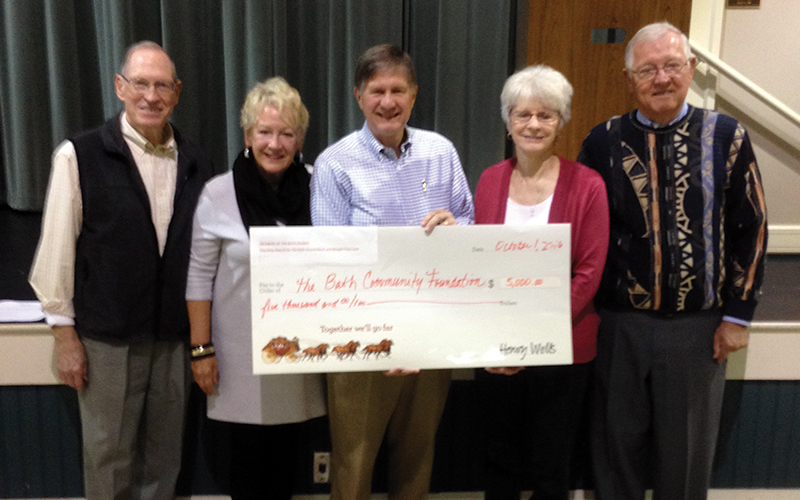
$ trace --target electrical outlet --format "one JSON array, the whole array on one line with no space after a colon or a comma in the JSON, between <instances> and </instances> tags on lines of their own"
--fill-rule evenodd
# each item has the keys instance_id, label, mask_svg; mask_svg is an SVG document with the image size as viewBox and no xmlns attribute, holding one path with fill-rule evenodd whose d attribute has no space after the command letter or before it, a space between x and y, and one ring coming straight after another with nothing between
<instances>
[{"instance_id":1,"label":"electrical outlet","mask_svg":"<svg viewBox=\"0 0 800 500\"><path fill-rule=\"evenodd\" d=\"M313 469L313 479L314 483L330 483L330 452L314 452Z\"/></svg>"}]
</instances>

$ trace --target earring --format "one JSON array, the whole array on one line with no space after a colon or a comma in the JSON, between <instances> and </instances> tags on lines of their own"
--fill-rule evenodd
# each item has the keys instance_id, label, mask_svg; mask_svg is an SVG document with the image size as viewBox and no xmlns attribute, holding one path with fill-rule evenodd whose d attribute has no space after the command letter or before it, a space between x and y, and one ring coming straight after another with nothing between
<instances>
[{"instance_id":1,"label":"earring","mask_svg":"<svg viewBox=\"0 0 800 500\"><path fill-rule=\"evenodd\" d=\"M250 158L250 148L246 147L244 150L244 157L248 159Z\"/></svg>"},{"instance_id":2,"label":"earring","mask_svg":"<svg viewBox=\"0 0 800 500\"><path fill-rule=\"evenodd\" d=\"M294 158L294 162L302 165L302 164L306 163L304 161L304 157L303 152L299 151L295 153Z\"/></svg>"},{"instance_id":3,"label":"earring","mask_svg":"<svg viewBox=\"0 0 800 500\"><path fill-rule=\"evenodd\" d=\"M507 137L509 140L513 139L512 136L513 135L509 132L507 133Z\"/></svg>"}]
</instances>

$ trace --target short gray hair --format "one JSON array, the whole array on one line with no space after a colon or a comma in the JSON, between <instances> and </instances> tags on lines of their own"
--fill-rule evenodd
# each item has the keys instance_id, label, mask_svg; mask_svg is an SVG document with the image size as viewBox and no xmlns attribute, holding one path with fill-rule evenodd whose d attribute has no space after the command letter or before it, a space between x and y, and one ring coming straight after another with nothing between
<instances>
[{"instance_id":1,"label":"short gray hair","mask_svg":"<svg viewBox=\"0 0 800 500\"><path fill-rule=\"evenodd\" d=\"M177 74L175 65L168 53L158 44L152 41L144 40L135 43L129 46L126 50L124 58L120 68L120 74L124 76L126 75L130 60L134 52L140 49L149 49L159 51L166 55L169 60L171 65L173 81L177 81Z\"/></svg>"},{"instance_id":2,"label":"short gray hair","mask_svg":"<svg viewBox=\"0 0 800 500\"><path fill-rule=\"evenodd\" d=\"M248 93L240 114L240 126L246 134L255 124L259 113L266 107L270 106L277 109L282 119L297 132L299 139L303 140L309 123L309 114L301 99L299 92L288 84L284 78L277 76L256 84Z\"/></svg>"},{"instance_id":3,"label":"short gray hair","mask_svg":"<svg viewBox=\"0 0 800 500\"><path fill-rule=\"evenodd\" d=\"M516 72L507 79L501 93L501 114L504 121L508 125L511 110L522 100L537 99L545 106L552 109L560 115L559 128L563 128L571 118L571 101L573 94L573 87L562 73L546 65L532 65Z\"/></svg>"},{"instance_id":4,"label":"short gray hair","mask_svg":"<svg viewBox=\"0 0 800 500\"><path fill-rule=\"evenodd\" d=\"M625 57L625 66L628 71L633 70L633 50L638 43L656 40L667 34L672 33L679 35L681 39L685 55L688 61L693 56L691 50L687 36L676 27L667 21L663 21L649 24L645 26L638 31L629 42L626 48Z\"/></svg>"}]
</instances>

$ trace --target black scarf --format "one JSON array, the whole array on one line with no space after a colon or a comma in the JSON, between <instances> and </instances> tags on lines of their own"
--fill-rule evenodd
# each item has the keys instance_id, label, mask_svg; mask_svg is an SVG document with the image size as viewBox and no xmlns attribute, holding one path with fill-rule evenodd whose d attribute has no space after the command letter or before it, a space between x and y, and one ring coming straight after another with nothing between
<instances>
[{"instance_id":1,"label":"black scarf","mask_svg":"<svg viewBox=\"0 0 800 500\"><path fill-rule=\"evenodd\" d=\"M295 161L283 172L276 191L266 179L253 158L246 158L242 151L235 161L233 167L233 178L238 207L246 229L255 226L277 225L278 221L286 225L311 225L309 188L310 176L303 164Z\"/></svg>"}]
</instances>

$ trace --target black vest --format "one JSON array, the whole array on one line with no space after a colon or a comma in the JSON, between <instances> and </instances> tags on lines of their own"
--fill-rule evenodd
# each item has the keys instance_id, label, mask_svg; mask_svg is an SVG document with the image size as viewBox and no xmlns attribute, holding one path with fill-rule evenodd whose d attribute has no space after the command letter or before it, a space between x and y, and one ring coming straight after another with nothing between
<instances>
[{"instance_id":1,"label":"black vest","mask_svg":"<svg viewBox=\"0 0 800 500\"><path fill-rule=\"evenodd\" d=\"M83 221L76 247L74 303L76 328L79 335L103 341L188 340L189 325L185 301L185 288L194 209L204 183L213 173L211 165L196 145L184 139L173 128L178 149L178 170L172 217L163 256L159 255L157 238L146 190L121 131L120 117L116 116L99 128L79 135L71 140L76 150L83 208Z\"/></svg>"}]
</instances>

